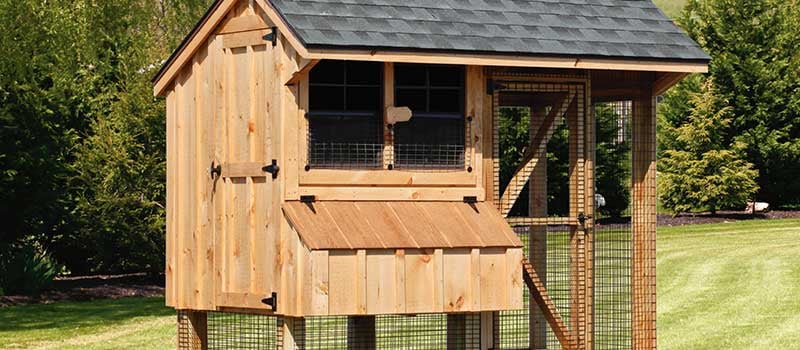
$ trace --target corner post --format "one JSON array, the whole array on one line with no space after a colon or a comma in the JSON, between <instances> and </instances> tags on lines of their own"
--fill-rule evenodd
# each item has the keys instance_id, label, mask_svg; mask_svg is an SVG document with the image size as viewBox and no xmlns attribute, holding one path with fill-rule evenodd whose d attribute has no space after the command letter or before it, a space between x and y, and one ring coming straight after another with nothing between
<instances>
[{"instance_id":1,"label":"corner post","mask_svg":"<svg viewBox=\"0 0 800 350\"><path fill-rule=\"evenodd\" d=\"M651 350L657 348L656 337L656 139L655 134L656 128L655 97L648 85L633 102L632 155L632 231L633 235L632 272L632 350Z\"/></svg>"},{"instance_id":2,"label":"corner post","mask_svg":"<svg viewBox=\"0 0 800 350\"><path fill-rule=\"evenodd\" d=\"M207 313L201 311L183 310L178 312L178 348L181 350L208 350L208 340Z\"/></svg>"}]
</instances>

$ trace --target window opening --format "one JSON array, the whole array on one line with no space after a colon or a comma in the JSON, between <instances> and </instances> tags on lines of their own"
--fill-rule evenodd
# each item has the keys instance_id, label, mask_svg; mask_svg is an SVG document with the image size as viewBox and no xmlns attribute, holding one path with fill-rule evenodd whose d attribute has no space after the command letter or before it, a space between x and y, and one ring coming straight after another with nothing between
<instances>
[{"instance_id":1,"label":"window opening","mask_svg":"<svg viewBox=\"0 0 800 350\"><path fill-rule=\"evenodd\" d=\"M382 166L383 132L382 95L383 63L373 62L322 60L309 73L308 148L308 164L310 168L378 168Z\"/></svg>"},{"instance_id":2,"label":"window opening","mask_svg":"<svg viewBox=\"0 0 800 350\"><path fill-rule=\"evenodd\" d=\"M464 70L462 66L399 64L395 66L395 105L409 107L413 113L410 121L397 124L394 128L395 136L394 150L396 167L409 169L442 168L463 169L465 162Z\"/></svg>"}]
</instances>

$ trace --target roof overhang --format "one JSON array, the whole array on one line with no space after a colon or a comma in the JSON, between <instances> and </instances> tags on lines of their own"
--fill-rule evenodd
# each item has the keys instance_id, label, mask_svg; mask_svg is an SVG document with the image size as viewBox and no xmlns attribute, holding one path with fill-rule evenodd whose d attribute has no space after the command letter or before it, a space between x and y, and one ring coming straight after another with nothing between
<instances>
[{"instance_id":1,"label":"roof overhang","mask_svg":"<svg viewBox=\"0 0 800 350\"><path fill-rule=\"evenodd\" d=\"M308 47L300 38L268 0L255 0L255 4L261 9L269 21L278 28L280 34L295 50L301 59L312 60L331 59L373 61L405 63L448 64L543 68L606 70L645 71L672 73L706 73L708 69L708 61L666 60L651 60L624 58L590 57L558 57L470 52L428 51L334 47ZM217 0L192 31L165 63L153 79L155 96L160 96L164 94L183 66L189 62L202 43L212 34L214 29L224 20L225 16L238 0Z\"/></svg>"}]
</instances>

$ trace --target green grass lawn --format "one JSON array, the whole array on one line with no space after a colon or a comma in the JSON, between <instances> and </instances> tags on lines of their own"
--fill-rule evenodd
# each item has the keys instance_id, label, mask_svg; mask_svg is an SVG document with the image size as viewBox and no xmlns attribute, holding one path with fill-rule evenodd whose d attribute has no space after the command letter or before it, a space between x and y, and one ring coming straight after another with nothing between
<instances>
[{"instance_id":1,"label":"green grass lawn","mask_svg":"<svg viewBox=\"0 0 800 350\"><path fill-rule=\"evenodd\" d=\"M687 0L654 0L654 2L663 12L669 16L674 19L678 16L685 5Z\"/></svg>"},{"instance_id":2,"label":"green grass lawn","mask_svg":"<svg viewBox=\"0 0 800 350\"><path fill-rule=\"evenodd\" d=\"M667 349L796 349L800 332L800 219L791 219L659 228L658 257L658 322L659 348ZM0 308L0 349L173 349L175 342L175 311L163 306L164 298L128 298L124 299Z\"/></svg>"},{"instance_id":3,"label":"green grass lawn","mask_svg":"<svg viewBox=\"0 0 800 350\"><path fill-rule=\"evenodd\" d=\"M0 349L79 349L84 350L107 349L174 349L176 330L174 310L164 307L164 298L126 298L115 300L105 300L86 302L66 302L43 305L36 305L0 308Z\"/></svg>"},{"instance_id":4,"label":"green grass lawn","mask_svg":"<svg viewBox=\"0 0 800 350\"><path fill-rule=\"evenodd\" d=\"M659 229L658 252L658 332L660 349L800 349L800 220L786 220L755 221L724 224L702 225Z\"/></svg>"}]
</instances>

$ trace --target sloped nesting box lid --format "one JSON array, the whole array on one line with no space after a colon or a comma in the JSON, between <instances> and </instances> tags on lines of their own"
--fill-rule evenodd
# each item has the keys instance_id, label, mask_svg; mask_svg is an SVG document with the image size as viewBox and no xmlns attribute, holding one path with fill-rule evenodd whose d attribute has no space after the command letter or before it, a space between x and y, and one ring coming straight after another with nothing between
<instances>
[{"instance_id":1,"label":"sloped nesting box lid","mask_svg":"<svg viewBox=\"0 0 800 350\"><path fill-rule=\"evenodd\" d=\"M282 206L286 216L305 244L312 250L345 249L479 248L494 247L522 247L522 242L495 208L486 203L440 202L392 202L340 201L305 203L297 201L289 201Z\"/></svg>"}]
</instances>

